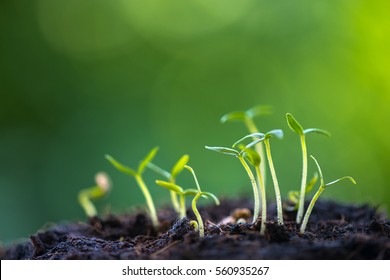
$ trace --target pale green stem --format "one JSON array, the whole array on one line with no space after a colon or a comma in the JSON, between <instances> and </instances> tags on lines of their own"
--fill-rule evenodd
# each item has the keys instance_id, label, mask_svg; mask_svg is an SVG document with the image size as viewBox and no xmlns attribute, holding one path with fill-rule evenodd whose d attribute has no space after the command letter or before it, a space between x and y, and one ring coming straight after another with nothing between
<instances>
[{"instance_id":1,"label":"pale green stem","mask_svg":"<svg viewBox=\"0 0 390 280\"><path fill-rule=\"evenodd\" d=\"M264 148L262 142L259 142L259 143L254 146L256 147L254 147L256 151L260 156L261 159L260 168L263 175L264 186L265 184L266 186L266 168L265 163L263 159L265 158L264 155L265 155ZM253 133L258 133L259 131L251 118L246 118L245 121L245 123L249 132L252 134ZM257 140L257 138L253 138L253 140ZM257 183L260 184L260 182Z\"/></svg>"},{"instance_id":2,"label":"pale green stem","mask_svg":"<svg viewBox=\"0 0 390 280\"><path fill-rule=\"evenodd\" d=\"M180 195L180 219L182 219L186 217L186 210L185 201L185 197L184 195Z\"/></svg>"},{"instance_id":3,"label":"pale green stem","mask_svg":"<svg viewBox=\"0 0 390 280\"><path fill-rule=\"evenodd\" d=\"M303 234L306 228L307 224L309 218L316 201L325 188L326 187L321 186L320 187L313 197L307 209L302 223L300 229L300 233Z\"/></svg>"},{"instance_id":4,"label":"pale green stem","mask_svg":"<svg viewBox=\"0 0 390 280\"><path fill-rule=\"evenodd\" d=\"M299 204L298 210L296 218L296 223L301 223L303 215L304 210L305 194L306 189L307 171L307 150L305 140L305 135L301 135L300 137L301 141L302 153L303 162L302 175L301 186Z\"/></svg>"},{"instance_id":5,"label":"pale green stem","mask_svg":"<svg viewBox=\"0 0 390 280\"><path fill-rule=\"evenodd\" d=\"M238 158L245 169L249 177L253 188L254 196L254 208L253 219L253 223L255 223L259 215L260 207L259 190L256 183L256 179L255 179L253 174L251 170L245 161L241 156L238 156Z\"/></svg>"},{"instance_id":6,"label":"pale green stem","mask_svg":"<svg viewBox=\"0 0 390 280\"><path fill-rule=\"evenodd\" d=\"M265 139L264 143L265 143L266 150L267 156L268 161L272 177L275 191L277 206L277 217L278 223L279 225L283 225L283 216L282 203L280 191L278 182L273 162L271 152L270 146L269 139Z\"/></svg>"},{"instance_id":7,"label":"pale green stem","mask_svg":"<svg viewBox=\"0 0 390 280\"><path fill-rule=\"evenodd\" d=\"M87 193L89 192L85 191L81 191L78 196L79 202L83 208L85 212L88 217L93 217L97 216L97 211L95 207L89 198Z\"/></svg>"},{"instance_id":8,"label":"pale green stem","mask_svg":"<svg viewBox=\"0 0 390 280\"><path fill-rule=\"evenodd\" d=\"M197 220L198 224L199 235L202 239L204 236L204 225L200 214L196 206L197 200L201 197L202 193L200 192L198 192L192 201L192 209Z\"/></svg>"},{"instance_id":9,"label":"pale green stem","mask_svg":"<svg viewBox=\"0 0 390 280\"><path fill-rule=\"evenodd\" d=\"M260 183L260 188L262 200L262 207L261 222L260 235L264 235L265 231L265 225L267 216L266 197L266 193L265 186L263 180L261 171L259 167L257 166L255 167L258 179L258 180Z\"/></svg>"},{"instance_id":10,"label":"pale green stem","mask_svg":"<svg viewBox=\"0 0 390 280\"><path fill-rule=\"evenodd\" d=\"M180 215L181 215L182 210L180 205L179 202L177 195L174 191L170 191L171 200L175 211ZM176 182L175 178L170 177L170 182L174 184L176 184Z\"/></svg>"},{"instance_id":11,"label":"pale green stem","mask_svg":"<svg viewBox=\"0 0 390 280\"><path fill-rule=\"evenodd\" d=\"M141 175L137 174L135 177L136 180L146 200L153 226L156 227L158 226L158 219L153 201L149 191L144 182Z\"/></svg>"}]
</instances>

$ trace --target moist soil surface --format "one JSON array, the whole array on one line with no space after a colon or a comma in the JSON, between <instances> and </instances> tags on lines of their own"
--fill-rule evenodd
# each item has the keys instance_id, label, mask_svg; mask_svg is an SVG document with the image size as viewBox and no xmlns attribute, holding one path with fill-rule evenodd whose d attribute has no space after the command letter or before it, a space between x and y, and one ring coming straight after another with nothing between
<instances>
[{"instance_id":1,"label":"moist soil surface","mask_svg":"<svg viewBox=\"0 0 390 280\"><path fill-rule=\"evenodd\" d=\"M177 220L174 212L168 208L159 212L160 227L156 229L152 226L147 214L140 212L130 215L112 215L102 218L95 217L85 222L58 224L48 229L42 230L31 236L29 240L0 249L0 259L167 259L336 259L390 259L390 221L375 208L367 205L347 205L329 201L317 201L304 234L299 234L299 227L295 222L296 211L284 211L285 225L279 226L276 221L275 205L269 205L268 218L266 225L266 232L264 236L259 235L260 220L253 224L250 215L252 210L250 200L222 200L220 206L207 206L199 209L205 223L205 238L200 238L198 233L190 225L190 220L194 218L191 211L187 212L189 219Z\"/></svg>"}]
</instances>

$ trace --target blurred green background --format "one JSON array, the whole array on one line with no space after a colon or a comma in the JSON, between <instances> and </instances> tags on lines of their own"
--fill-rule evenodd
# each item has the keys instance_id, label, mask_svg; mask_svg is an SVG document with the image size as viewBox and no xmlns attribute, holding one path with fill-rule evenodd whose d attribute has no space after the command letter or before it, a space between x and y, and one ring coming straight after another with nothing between
<instances>
[{"instance_id":1,"label":"blurred green background","mask_svg":"<svg viewBox=\"0 0 390 280\"><path fill-rule=\"evenodd\" d=\"M345 175L354 176L359 185L342 184L326 191L324 197L355 203L368 202L388 209L390 202L389 172L390 136L389 126L390 118L390 30L390 1L334 0L327 1L183 0L134 0L100 1L96 0L32 1L2 0L0 5L0 240L6 243L32 234L47 223L86 219L76 199L78 190L92 185L95 172L103 170L111 175L114 185L111 195L98 203L99 211L121 213L144 204L144 200L133 179L113 169L104 158L106 152L134 168L155 144L161 148L154 162L168 170L183 153L191 155L190 164L196 171L203 189L222 196L245 195L252 196L248 178L237 160L205 150L204 145L230 145L247 132L241 123L220 124L218 119L226 112L245 109L258 104L268 104L274 107L274 115L255 119L262 132L279 127L285 131L285 140L272 142L273 155L283 195L300 185L301 157L298 137L288 129L284 114L289 111L306 127L317 127L329 130L333 134L331 139L315 135L307 136L309 153L315 155L322 167L326 182ZM169 194L152 183L158 177L149 172L144 176L159 207L169 202ZM191 177L187 173L179 178L179 183L193 187ZM269 181L268 190L271 200L274 191ZM311 162L309 175L315 170Z\"/></svg>"}]
</instances>

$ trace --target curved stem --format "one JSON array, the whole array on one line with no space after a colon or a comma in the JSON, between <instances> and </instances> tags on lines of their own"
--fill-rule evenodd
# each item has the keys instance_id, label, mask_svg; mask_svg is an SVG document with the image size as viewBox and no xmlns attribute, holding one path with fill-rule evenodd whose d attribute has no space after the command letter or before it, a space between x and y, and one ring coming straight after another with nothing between
<instances>
[{"instance_id":1,"label":"curved stem","mask_svg":"<svg viewBox=\"0 0 390 280\"><path fill-rule=\"evenodd\" d=\"M306 228L307 224L309 218L316 201L325 188L326 187L321 186L320 187L313 197L308 207L303 220L302 224L300 228L300 233L303 234Z\"/></svg>"},{"instance_id":2,"label":"curved stem","mask_svg":"<svg viewBox=\"0 0 390 280\"><path fill-rule=\"evenodd\" d=\"M136 180L146 200L153 226L156 227L158 226L158 219L155 208L154 203L151 196L149 191L141 176L142 175L137 174L135 177Z\"/></svg>"},{"instance_id":3,"label":"curved stem","mask_svg":"<svg viewBox=\"0 0 390 280\"><path fill-rule=\"evenodd\" d=\"M301 141L302 153L303 162L302 175L301 186L299 204L296 220L296 223L300 224L303 216L304 209L305 195L306 186L307 174L307 150L305 140L305 135L301 135L300 137Z\"/></svg>"},{"instance_id":4,"label":"curved stem","mask_svg":"<svg viewBox=\"0 0 390 280\"><path fill-rule=\"evenodd\" d=\"M277 206L277 217L278 223L279 225L283 225L284 221L283 220L283 216L282 203L279 186L272 158L270 146L269 139L265 139L264 143L265 143L266 150L267 156L268 161L272 177L275 191Z\"/></svg>"},{"instance_id":5,"label":"curved stem","mask_svg":"<svg viewBox=\"0 0 390 280\"><path fill-rule=\"evenodd\" d=\"M204 236L204 225L200 214L196 206L197 200L201 197L202 193L200 192L198 192L192 201L192 209L197 219L198 225L199 235L202 239Z\"/></svg>"},{"instance_id":6,"label":"curved stem","mask_svg":"<svg viewBox=\"0 0 390 280\"><path fill-rule=\"evenodd\" d=\"M262 142L257 143L254 148L259 155L262 160L260 164L260 169L263 176L264 185L266 185L266 170L265 163L263 160L265 157L264 148ZM258 133L259 131L251 118L246 118L245 121L245 123L249 132L252 134L253 133ZM258 138L253 138L253 140L256 140ZM260 182L257 183L260 184Z\"/></svg>"},{"instance_id":7,"label":"curved stem","mask_svg":"<svg viewBox=\"0 0 390 280\"><path fill-rule=\"evenodd\" d=\"M254 206L253 223L255 223L259 215L260 205L259 195L259 191L256 183L256 179L255 179L253 174L247 163L245 161L241 156L238 156L238 158L245 169L250 179L252 186L254 194Z\"/></svg>"},{"instance_id":8,"label":"curved stem","mask_svg":"<svg viewBox=\"0 0 390 280\"><path fill-rule=\"evenodd\" d=\"M262 200L262 207L261 222L260 235L264 235L265 231L265 224L267 216L266 197L266 193L265 186L263 182L262 174L260 169L257 165L256 167L256 171L258 179L258 180L260 183L260 188Z\"/></svg>"},{"instance_id":9,"label":"curved stem","mask_svg":"<svg viewBox=\"0 0 390 280\"><path fill-rule=\"evenodd\" d=\"M78 196L79 203L80 203L83 208L85 212L88 217L93 217L97 216L97 211L95 207L89 198L89 194L88 190L84 191L81 191Z\"/></svg>"}]
</instances>

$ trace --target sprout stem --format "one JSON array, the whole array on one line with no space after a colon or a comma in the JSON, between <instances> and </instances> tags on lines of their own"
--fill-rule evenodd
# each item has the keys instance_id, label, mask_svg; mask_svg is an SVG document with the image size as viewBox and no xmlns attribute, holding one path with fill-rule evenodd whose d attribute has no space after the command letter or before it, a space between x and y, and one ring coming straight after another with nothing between
<instances>
[{"instance_id":1,"label":"sprout stem","mask_svg":"<svg viewBox=\"0 0 390 280\"><path fill-rule=\"evenodd\" d=\"M245 123L249 132L252 134L253 133L257 133L259 132L252 118L247 118L249 117L245 118ZM262 143L258 143L254 148L260 156L261 159L264 159L264 150L263 145ZM260 164L261 173L263 174L263 179L265 185L266 183L266 171L265 162L262 160ZM258 138L253 138L253 140L256 140ZM260 182L257 183L260 184Z\"/></svg>"},{"instance_id":2,"label":"sprout stem","mask_svg":"<svg viewBox=\"0 0 390 280\"><path fill-rule=\"evenodd\" d=\"M265 145L267 157L272 177L274 185L275 192L277 205L277 218L279 226L284 224L283 220L282 203L280 191L278 182L272 158L271 152L269 139L268 138L264 140Z\"/></svg>"},{"instance_id":3,"label":"sprout stem","mask_svg":"<svg viewBox=\"0 0 390 280\"><path fill-rule=\"evenodd\" d=\"M253 174L247 163L245 161L243 157L239 156L238 157L238 158L245 169L249 177L253 188L254 196L254 206L253 223L255 223L259 215L260 205L259 194L259 190L256 183L256 179L255 179Z\"/></svg>"},{"instance_id":4,"label":"sprout stem","mask_svg":"<svg viewBox=\"0 0 390 280\"><path fill-rule=\"evenodd\" d=\"M192 201L192 209L197 219L198 223L199 236L202 238L204 237L204 225L200 214L198 210L197 209L196 204L198 199L202 196L202 192L199 191L195 196L193 200Z\"/></svg>"},{"instance_id":5,"label":"sprout stem","mask_svg":"<svg viewBox=\"0 0 390 280\"><path fill-rule=\"evenodd\" d=\"M185 201L185 197L184 195L180 195L180 211L179 216L180 214L179 218L182 219L186 217L186 212Z\"/></svg>"},{"instance_id":6,"label":"sprout stem","mask_svg":"<svg viewBox=\"0 0 390 280\"><path fill-rule=\"evenodd\" d=\"M302 173L301 186L299 203L298 210L296 218L296 223L301 223L303 215L304 209L305 195L307 176L307 167L308 163L307 158L307 151L305 139L305 134L301 135L300 136L302 151L303 164Z\"/></svg>"},{"instance_id":7,"label":"sprout stem","mask_svg":"<svg viewBox=\"0 0 390 280\"><path fill-rule=\"evenodd\" d=\"M324 186L320 186L320 187L315 194L312 199L307 209L302 223L300 229L300 233L303 234L306 228L307 224L309 218L316 201L325 188Z\"/></svg>"},{"instance_id":8,"label":"sprout stem","mask_svg":"<svg viewBox=\"0 0 390 280\"><path fill-rule=\"evenodd\" d=\"M149 210L152 223L155 228L159 225L155 207L153 201L153 200L147 187L140 174L138 174L134 176L140 188L143 193L146 200L147 205Z\"/></svg>"},{"instance_id":9,"label":"sprout stem","mask_svg":"<svg viewBox=\"0 0 390 280\"><path fill-rule=\"evenodd\" d=\"M80 192L78 196L79 203L81 204L85 212L88 217L93 217L97 216L97 211L95 207L91 201L89 197L90 195L90 190L87 189Z\"/></svg>"},{"instance_id":10,"label":"sprout stem","mask_svg":"<svg viewBox=\"0 0 390 280\"><path fill-rule=\"evenodd\" d=\"M266 193L265 186L263 180L261 171L259 167L260 166L257 166L255 167L258 179L258 180L260 183L260 187L262 202L262 207L261 222L260 235L264 235L265 231L265 224L267 216L266 199Z\"/></svg>"}]
</instances>

